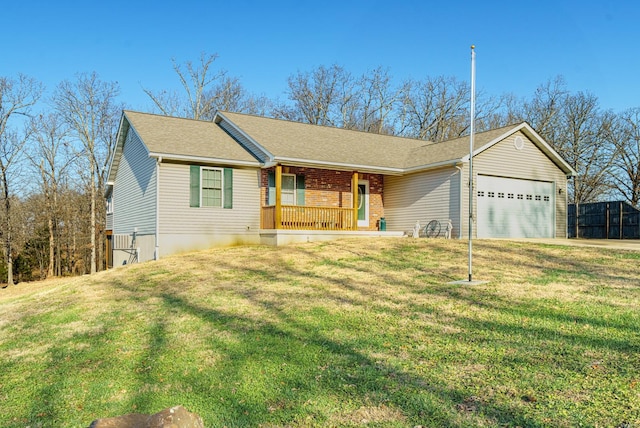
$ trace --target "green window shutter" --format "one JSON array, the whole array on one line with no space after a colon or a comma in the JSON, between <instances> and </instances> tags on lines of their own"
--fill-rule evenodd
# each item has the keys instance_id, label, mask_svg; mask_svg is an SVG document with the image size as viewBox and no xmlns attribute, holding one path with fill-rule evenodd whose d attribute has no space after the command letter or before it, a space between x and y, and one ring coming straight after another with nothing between
<instances>
[{"instance_id":1,"label":"green window shutter","mask_svg":"<svg viewBox=\"0 0 640 428\"><path fill-rule=\"evenodd\" d=\"M305 176L303 175L297 175L296 178L296 193L297 191L296 198L296 202L298 206L304 206L305 204Z\"/></svg>"},{"instance_id":2,"label":"green window shutter","mask_svg":"<svg viewBox=\"0 0 640 428\"><path fill-rule=\"evenodd\" d=\"M273 171L268 171L268 190L267 205L275 205L275 172Z\"/></svg>"},{"instance_id":3,"label":"green window shutter","mask_svg":"<svg viewBox=\"0 0 640 428\"><path fill-rule=\"evenodd\" d=\"M196 165L190 165L190 207L200 207L200 166Z\"/></svg>"},{"instance_id":4,"label":"green window shutter","mask_svg":"<svg viewBox=\"0 0 640 428\"><path fill-rule=\"evenodd\" d=\"M224 168L224 199L223 208L229 209L233 208L233 169L229 168Z\"/></svg>"}]
</instances>

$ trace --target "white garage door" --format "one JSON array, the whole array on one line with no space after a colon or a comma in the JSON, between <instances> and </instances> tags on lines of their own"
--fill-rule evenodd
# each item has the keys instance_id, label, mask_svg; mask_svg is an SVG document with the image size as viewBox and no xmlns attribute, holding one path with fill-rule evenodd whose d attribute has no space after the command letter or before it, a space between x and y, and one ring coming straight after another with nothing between
<instances>
[{"instance_id":1,"label":"white garage door","mask_svg":"<svg viewBox=\"0 0 640 428\"><path fill-rule=\"evenodd\" d=\"M546 182L479 175L477 179L477 237L482 238L553 238L555 221L554 183Z\"/></svg>"}]
</instances>

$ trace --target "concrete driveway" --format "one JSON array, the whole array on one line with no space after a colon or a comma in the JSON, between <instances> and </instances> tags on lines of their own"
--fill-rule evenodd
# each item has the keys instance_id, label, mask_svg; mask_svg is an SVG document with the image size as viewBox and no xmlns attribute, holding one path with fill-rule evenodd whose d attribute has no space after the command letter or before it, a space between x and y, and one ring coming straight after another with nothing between
<instances>
[{"instance_id":1,"label":"concrete driveway","mask_svg":"<svg viewBox=\"0 0 640 428\"><path fill-rule=\"evenodd\" d=\"M595 247L640 251L640 240L627 240L605 239L566 239L562 238L550 239L540 239L532 238L530 239L516 239L517 241L524 242L531 242L542 243L552 245L578 246Z\"/></svg>"}]
</instances>

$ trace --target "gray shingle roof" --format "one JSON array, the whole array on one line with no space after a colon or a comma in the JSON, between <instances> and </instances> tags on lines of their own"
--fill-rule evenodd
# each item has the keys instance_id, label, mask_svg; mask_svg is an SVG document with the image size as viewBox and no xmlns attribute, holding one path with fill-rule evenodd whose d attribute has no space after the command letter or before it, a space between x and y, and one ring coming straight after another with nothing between
<instances>
[{"instance_id":1,"label":"gray shingle roof","mask_svg":"<svg viewBox=\"0 0 640 428\"><path fill-rule=\"evenodd\" d=\"M221 116L227 119L264 148L275 155L275 159L291 159L362 166L404 170L433 165L459 162L469 154L469 135L439 143L393 136L368 133L324 126L320 126L230 112L220 112ZM476 134L474 138L474 151L497 138L508 133L520 125L513 125Z\"/></svg>"},{"instance_id":2,"label":"gray shingle roof","mask_svg":"<svg viewBox=\"0 0 640 428\"><path fill-rule=\"evenodd\" d=\"M415 168L420 166L435 165L450 162L454 162L459 161L469 155L469 146L470 138L468 135L438 143L429 143L418 148L412 151L406 161L405 168ZM474 134L474 152L481 148L492 141L503 136L521 125L512 125Z\"/></svg>"},{"instance_id":3,"label":"gray shingle roof","mask_svg":"<svg viewBox=\"0 0 640 428\"><path fill-rule=\"evenodd\" d=\"M125 111L124 113L128 121L138 134L150 152L168 157L175 156L214 159L221 159L233 161L252 162L257 163L256 159L239 145L229 135L213 122L171 117L130 111Z\"/></svg>"},{"instance_id":4,"label":"gray shingle roof","mask_svg":"<svg viewBox=\"0 0 640 428\"><path fill-rule=\"evenodd\" d=\"M464 161L469 155L469 136L462 137L438 143L393 136L375 134L324 126L320 126L231 112L218 112L217 121L224 120L243 133L264 150L273 155L275 161L303 165L316 165L337 168L392 173L401 173ZM151 154L175 159L218 160L247 165L260 165L257 159L216 122L187 119L129 111L125 111L123 115L140 136ZM475 134L474 147L475 152L490 143L507 136L519 129L527 130L539 143L540 148L553 158L562 170L573 171L528 125L522 123ZM116 152L112 166L117 169L118 157Z\"/></svg>"},{"instance_id":5,"label":"gray shingle roof","mask_svg":"<svg viewBox=\"0 0 640 428\"><path fill-rule=\"evenodd\" d=\"M310 161L321 163L338 163L347 165L403 169L410 152L426 144L426 141L348 130L325 126L321 126L236 113L221 112L222 117L226 118L278 159L292 159Z\"/></svg>"}]
</instances>

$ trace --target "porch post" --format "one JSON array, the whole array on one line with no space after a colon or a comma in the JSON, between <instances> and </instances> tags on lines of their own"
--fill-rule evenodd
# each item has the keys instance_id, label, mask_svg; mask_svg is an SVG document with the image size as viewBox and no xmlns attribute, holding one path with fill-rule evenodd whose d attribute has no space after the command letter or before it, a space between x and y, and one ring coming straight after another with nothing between
<instances>
[{"instance_id":1,"label":"porch post","mask_svg":"<svg viewBox=\"0 0 640 428\"><path fill-rule=\"evenodd\" d=\"M275 229L281 229L282 223L282 212L281 195L282 173L282 165L278 164L275 169Z\"/></svg>"},{"instance_id":2,"label":"porch post","mask_svg":"<svg viewBox=\"0 0 640 428\"><path fill-rule=\"evenodd\" d=\"M352 229L357 231L358 225L358 195L359 197L358 190L358 172L354 170L352 177L352 190L353 212L353 218Z\"/></svg>"}]
</instances>

